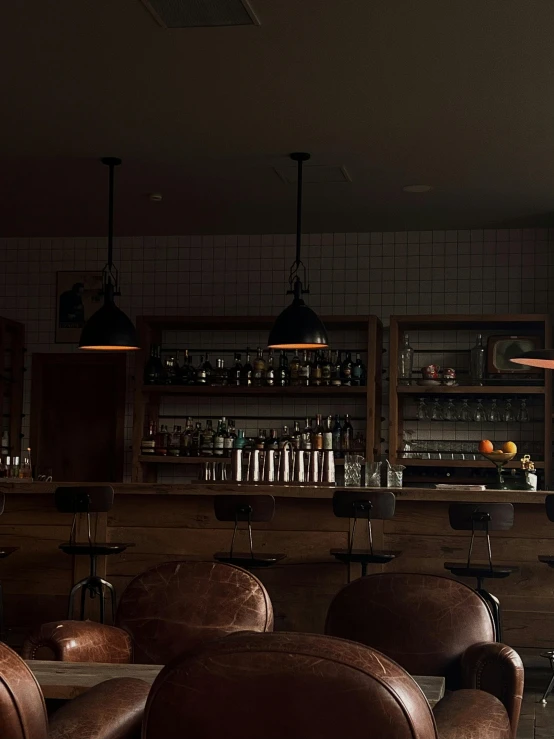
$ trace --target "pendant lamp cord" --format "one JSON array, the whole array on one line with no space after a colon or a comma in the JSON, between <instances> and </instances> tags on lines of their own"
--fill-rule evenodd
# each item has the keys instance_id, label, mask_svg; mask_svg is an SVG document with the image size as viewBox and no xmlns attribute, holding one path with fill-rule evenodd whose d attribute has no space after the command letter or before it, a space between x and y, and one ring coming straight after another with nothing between
<instances>
[{"instance_id":1,"label":"pendant lamp cord","mask_svg":"<svg viewBox=\"0 0 554 739\"><path fill-rule=\"evenodd\" d=\"M309 287L303 285L307 285L307 275L305 266L301 259L302 219L303 174L303 162L309 159L310 155L306 153L293 153L289 157L298 164L297 173L297 211L296 234L296 252L295 261L291 267L289 277L289 289L286 294L294 294L295 299L301 299L302 294L309 293Z\"/></svg>"},{"instance_id":2,"label":"pendant lamp cord","mask_svg":"<svg viewBox=\"0 0 554 739\"><path fill-rule=\"evenodd\" d=\"M120 295L119 286L119 275L118 270L113 264L113 233L114 211L114 193L115 167L121 165L121 159L113 157L106 157L101 159L101 162L109 168L108 200L108 259L103 271L103 292L105 301L113 300L113 297Z\"/></svg>"}]
</instances>

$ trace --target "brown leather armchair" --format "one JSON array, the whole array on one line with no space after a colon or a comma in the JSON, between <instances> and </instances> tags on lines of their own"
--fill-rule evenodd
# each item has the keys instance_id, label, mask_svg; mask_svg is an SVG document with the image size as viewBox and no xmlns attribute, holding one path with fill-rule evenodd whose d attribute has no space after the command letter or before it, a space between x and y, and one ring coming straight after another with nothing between
<instances>
[{"instance_id":1,"label":"brown leather armchair","mask_svg":"<svg viewBox=\"0 0 554 739\"><path fill-rule=\"evenodd\" d=\"M233 565L211 562L175 561L162 564L145 571L130 583L120 598L114 627L88 621L61 621L44 624L26 638L22 652L25 659L52 659L62 661L82 662L87 661L120 663L165 664L177 655L191 650L211 640L236 631L273 631L273 612L271 602L263 584L251 573Z\"/></svg>"},{"instance_id":2,"label":"brown leather armchair","mask_svg":"<svg viewBox=\"0 0 554 739\"><path fill-rule=\"evenodd\" d=\"M98 739L138 739L146 701L150 686L144 681L131 678L116 678L100 684L81 696L59 708L52 718L49 724L42 692L34 676L22 659L5 644L0 643L0 736L9 739Z\"/></svg>"},{"instance_id":3,"label":"brown leather armchair","mask_svg":"<svg viewBox=\"0 0 554 739\"><path fill-rule=\"evenodd\" d=\"M142 735L143 739L181 739L187 735L196 739L283 739L288 736L309 739L437 739L436 728L431 709L419 687L401 667L386 657L363 645L320 635L278 632L269 634L236 634L211 643L200 651L179 657L165 667L153 684L146 708Z\"/></svg>"},{"instance_id":4,"label":"brown leather armchair","mask_svg":"<svg viewBox=\"0 0 554 739\"><path fill-rule=\"evenodd\" d=\"M434 711L441 739L461 736L460 729L473 739L511 739L516 736L524 685L523 665L519 656L513 649L495 641L494 624L490 610L479 594L461 582L440 576L421 574L382 573L359 579L343 588L333 599L328 612L325 630L327 634L354 640L377 649L396 661L411 674L445 676L447 688L452 692L437 704Z\"/></svg>"}]
</instances>

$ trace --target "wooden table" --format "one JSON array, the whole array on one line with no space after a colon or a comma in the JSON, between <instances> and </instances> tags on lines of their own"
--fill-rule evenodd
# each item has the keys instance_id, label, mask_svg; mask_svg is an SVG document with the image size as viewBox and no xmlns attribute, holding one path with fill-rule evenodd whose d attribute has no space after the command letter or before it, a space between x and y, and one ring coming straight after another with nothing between
<instances>
[{"instance_id":1,"label":"wooden table","mask_svg":"<svg viewBox=\"0 0 554 739\"><path fill-rule=\"evenodd\" d=\"M42 690L45 699L55 699L68 700L76 697L97 684L115 677L131 677L141 679L151 684L162 669L162 665L121 664L99 663L80 663L32 660L26 662L34 674ZM443 677L423 676L414 676L414 680L418 683L432 707L444 696L445 682Z\"/></svg>"}]
</instances>

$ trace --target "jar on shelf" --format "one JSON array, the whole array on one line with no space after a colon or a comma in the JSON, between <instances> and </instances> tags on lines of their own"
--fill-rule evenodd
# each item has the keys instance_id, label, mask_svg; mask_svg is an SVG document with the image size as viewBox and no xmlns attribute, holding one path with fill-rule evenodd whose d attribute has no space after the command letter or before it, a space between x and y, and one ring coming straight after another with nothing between
<instances>
[{"instance_id":1,"label":"jar on shelf","mask_svg":"<svg viewBox=\"0 0 554 739\"><path fill-rule=\"evenodd\" d=\"M398 383L401 385L410 385L411 381L413 365L413 357L414 351L409 342L409 337L408 333L404 333L403 338L403 342L400 348L398 358Z\"/></svg>"}]
</instances>

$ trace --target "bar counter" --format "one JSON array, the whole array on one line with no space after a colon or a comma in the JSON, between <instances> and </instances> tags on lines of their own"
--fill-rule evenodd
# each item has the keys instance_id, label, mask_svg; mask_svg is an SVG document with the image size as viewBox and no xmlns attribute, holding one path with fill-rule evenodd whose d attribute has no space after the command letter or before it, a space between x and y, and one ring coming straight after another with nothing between
<instances>
[{"instance_id":1,"label":"bar counter","mask_svg":"<svg viewBox=\"0 0 554 739\"><path fill-rule=\"evenodd\" d=\"M266 585L274 606L276 629L322 632L329 601L346 580L346 568L329 555L330 548L347 546L348 519L334 518L330 502L335 488L327 486L278 486L192 483L186 485L115 483L115 505L109 513L99 515L96 530L96 541L126 542L135 545L119 555L105 558L99 568L120 592L136 574L157 563L171 559L211 559L214 552L230 547L230 524L217 521L213 513L213 495L237 492L270 493L276 498L276 514L271 523L255 525L254 544L255 550L287 554L279 565L255 572ZM519 570L504 580L489 581L490 590L499 597L503 608L504 642L516 647L554 648L554 571L538 561L538 554L554 554L554 524L548 521L544 507L545 492L501 491L488 490L478 493L417 488L394 489L397 496L396 516L390 521L374 523L374 542L377 549L396 550L403 554L395 561L383 567L388 571L423 572L449 576L442 564L446 561L465 561L469 539L467 532L451 531L448 521L448 503L455 501L509 502L515 505L515 522L512 530L492 533L493 563L519 566ZM6 546L18 546L19 550L0 563L0 580L4 586L5 618L14 644L26 630L42 621L66 618L67 596L72 583L89 572L87 557L72 559L58 550L58 544L68 540L71 516L57 512L54 506L55 483L0 483L0 491L6 493L6 509L0 520L0 542ZM485 547L475 546L475 561L486 561ZM361 530L356 546L366 546ZM245 551L246 539L238 541L238 548ZM90 602L94 618L97 602Z\"/></svg>"}]
</instances>

